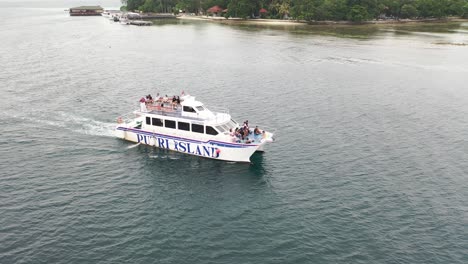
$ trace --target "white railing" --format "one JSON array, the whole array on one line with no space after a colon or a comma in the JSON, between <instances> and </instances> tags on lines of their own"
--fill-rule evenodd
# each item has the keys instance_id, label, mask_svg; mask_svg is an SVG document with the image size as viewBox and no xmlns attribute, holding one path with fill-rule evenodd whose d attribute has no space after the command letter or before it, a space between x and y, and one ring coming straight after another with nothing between
<instances>
[{"instance_id":1,"label":"white railing","mask_svg":"<svg viewBox=\"0 0 468 264\"><path fill-rule=\"evenodd\" d=\"M121 123L128 124L135 120L134 119L138 117L138 113L137 115L136 111L132 111L134 112L127 113L119 116L117 120L118 123Z\"/></svg>"},{"instance_id":2,"label":"white railing","mask_svg":"<svg viewBox=\"0 0 468 264\"><path fill-rule=\"evenodd\" d=\"M266 126L264 126L256 124L254 127L257 126L260 130L265 131L272 134L273 135L272 138L274 141L277 137L277 134L276 133L277 129L275 128L270 127Z\"/></svg>"}]
</instances>

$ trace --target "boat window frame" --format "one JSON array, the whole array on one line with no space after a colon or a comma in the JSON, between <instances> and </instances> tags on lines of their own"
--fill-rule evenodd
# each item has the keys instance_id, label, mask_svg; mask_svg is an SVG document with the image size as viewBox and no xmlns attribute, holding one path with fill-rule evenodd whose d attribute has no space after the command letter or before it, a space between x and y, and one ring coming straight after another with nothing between
<instances>
[{"instance_id":1,"label":"boat window frame","mask_svg":"<svg viewBox=\"0 0 468 264\"><path fill-rule=\"evenodd\" d=\"M204 134L205 132L205 127L204 125L196 124L192 123L191 126L191 130L192 132ZM199 129L201 126L201 130L197 129L194 129L194 126L199 126Z\"/></svg>"},{"instance_id":2,"label":"boat window frame","mask_svg":"<svg viewBox=\"0 0 468 264\"><path fill-rule=\"evenodd\" d=\"M214 127L210 126L205 126L205 130L206 134L213 135L218 135L219 133ZM213 133L210 133L212 132L208 130L213 130Z\"/></svg>"},{"instance_id":3,"label":"boat window frame","mask_svg":"<svg viewBox=\"0 0 468 264\"><path fill-rule=\"evenodd\" d=\"M177 122L174 120L168 120L166 119L164 123L164 127L166 128L177 129ZM172 126L168 126L168 124L173 124L173 128Z\"/></svg>"},{"instance_id":4,"label":"boat window frame","mask_svg":"<svg viewBox=\"0 0 468 264\"><path fill-rule=\"evenodd\" d=\"M150 120L152 121L152 125L154 126L163 127L164 125L164 120L159 118L154 117ZM156 121L155 123L155 120L159 120L160 121L159 125Z\"/></svg>"},{"instance_id":5,"label":"boat window frame","mask_svg":"<svg viewBox=\"0 0 468 264\"><path fill-rule=\"evenodd\" d=\"M146 125L151 125L151 117L150 116L146 116Z\"/></svg>"},{"instance_id":6,"label":"boat window frame","mask_svg":"<svg viewBox=\"0 0 468 264\"><path fill-rule=\"evenodd\" d=\"M193 113L197 113L197 112L193 107L189 106L183 106L183 110L184 112ZM190 110L185 110L188 109Z\"/></svg>"},{"instance_id":7,"label":"boat window frame","mask_svg":"<svg viewBox=\"0 0 468 264\"><path fill-rule=\"evenodd\" d=\"M190 123L186 122L178 121L177 124L178 129L181 130L186 131L190 131ZM182 127L181 125L182 123Z\"/></svg>"}]
</instances>

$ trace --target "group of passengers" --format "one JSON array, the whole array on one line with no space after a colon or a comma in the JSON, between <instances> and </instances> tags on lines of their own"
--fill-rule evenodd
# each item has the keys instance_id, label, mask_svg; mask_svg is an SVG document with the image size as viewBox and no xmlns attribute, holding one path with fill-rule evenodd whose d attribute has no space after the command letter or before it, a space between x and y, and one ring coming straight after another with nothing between
<instances>
[{"instance_id":1,"label":"group of passengers","mask_svg":"<svg viewBox=\"0 0 468 264\"><path fill-rule=\"evenodd\" d=\"M254 142L256 137L260 136L261 134L262 138L266 137L265 131L261 131L257 125L252 131L249 127L248 120L246 120L241 127L236 128L234 131L230 130L232 136L234 141L238 143L244 142L248 144ZM252 138L252 133L253 135L253 139L249 139L249 134Z\"/></svg>"},{"instance_id":2,"label":"group of passengers","mask_svg":"<svg viewBox=\"0 0 468 264\"><path fill-rule=\"evenodd\" d=\"M181 101L179 96L174 95L171 100L167 95L163 96L160 96L159 93L158 93L155 98L157 99L153 99L153 97L149 94L141 99L140 100L141 103L143 99L144 100L146 104L161 103L165 103L180 104Z\"/></svg>"},{"instance_id":3,"label":"group of passengers","mask_svg":"<svg viewBox=\"0 0 468 264\"><path fill-rule=\"evenodd\" d=\"M156 105L157 103L157 107L165 107L165 104L170 104L171 107L172 105L172 109L177 109L177 106L180 105L181 101L180 96L176 96L174 95L171 100L167 95L163 96L160 96L158 92L154 100L150 93L149 94L139 100L140 104L141 111L145 111L146 113L147 107L148 106L150 107Z\"/></svg>"}]
</instances>

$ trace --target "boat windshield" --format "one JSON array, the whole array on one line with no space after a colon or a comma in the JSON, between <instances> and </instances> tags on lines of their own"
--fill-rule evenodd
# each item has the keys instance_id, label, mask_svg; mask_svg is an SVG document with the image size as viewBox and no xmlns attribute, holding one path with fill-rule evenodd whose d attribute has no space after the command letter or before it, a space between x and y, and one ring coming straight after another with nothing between
<instances>
[{"instance_id":1,"label":"boat windshield","mask_svg":"<svg viewBox=\"0 0 468 264\"><path fill-rule=\"evenodd\" d=\"M223 133L226 132L230 131L231 129L234 130L237 126L237 124L231 119L230 121L224 124L216 126L216 127L219 131Z\"/></svg>"},{"instance_id":2,"label":"boat windshield","mask_svg":"<svg viewBox=\"0 0 468 264\"><path fill-rule=\"evenodd\" d=\"M232 119L228 122L230 128L234 128L238 126L238 123Z\"/></svg>"},{"instance_id":3,"label":"boat windshield","mask_svg":"<svg viewBox=\"0 0 468 264\"><path fill-rule=\"evenodd\" d=\"M202 106L197 106L196 109L200 112L205 110L206 109Z\"/></svg>"},{"instance_id":4,"label":"boat windshield","mask_svg":"<svg viewBox=\"0 0 468 264\"><path fill-rule=\"evenodd\" d=\"M225 128L222 126L216 126L216 129L220 131L222 133L226 132Z\"/></svg>"}]
</instances>

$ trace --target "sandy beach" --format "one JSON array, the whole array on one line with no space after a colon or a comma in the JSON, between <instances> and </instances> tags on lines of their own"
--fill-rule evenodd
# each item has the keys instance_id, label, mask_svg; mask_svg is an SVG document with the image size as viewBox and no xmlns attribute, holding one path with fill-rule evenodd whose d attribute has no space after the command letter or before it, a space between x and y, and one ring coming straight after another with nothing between
<instances>
[{"instance_id":1,"label":"sandy beach","mask_svg":"<svg viewBox=\"0 0 468 264\"><path fill-rule=\"evenodd\" d=\"M176 17L179 19L190 20L200 20L217 22L224 23L228 23L251 24L258 24L279 25L303 25L308 23L304 21L289 20L271 19L249 19L231 18L227 19L223 17L201 16L190 16L182 15L184 16L180 16Z\"/></svg>"},{"instance_id":2,"label":"sandy beach","mask_svg":"<svg viewBox=\"0 0 468 264\"><path fill-rule=\"evenodd\" d=\"M178 19L189 20L196 20L209 21L221 23L249 24L264 25L319 25L324 26L329 25L333 26L338 25L385 25L400 24L433 23L463 22L468 22L468 19L458 18L430 19L425 19L417 20L413 19L387 20L378 20L366 21L358 23L353 22L349 21L310 21L292 20L270 19L249 19L231 18L227 19L223 17L201 16L195 16L183 15L177 17Z\"/></svg>"}]
</instances>

